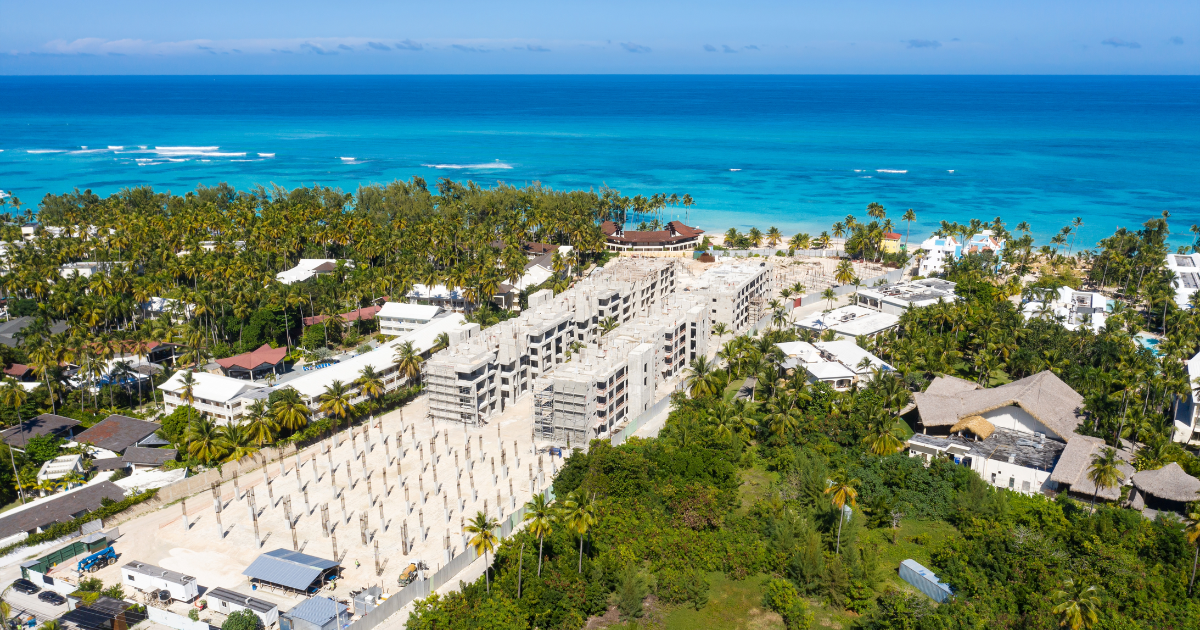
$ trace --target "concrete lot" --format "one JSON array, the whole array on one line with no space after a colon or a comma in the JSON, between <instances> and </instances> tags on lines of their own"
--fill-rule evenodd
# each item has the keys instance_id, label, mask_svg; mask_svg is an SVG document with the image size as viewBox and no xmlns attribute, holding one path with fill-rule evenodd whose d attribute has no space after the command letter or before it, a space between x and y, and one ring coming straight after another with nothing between
<instances>
[{"instance_id":1,"label":"concrete lot","mask_svg":"<svg viewBox=\"0 0 1200 630\"><path fill-rule=\"evenodd\" d=\"M334 545L343 567L342 578L324 592L343 599L352 590L375 584L394 593L398 574L409 561L422 559L434 572L445 563L447 534L453 555L464 549L463 522L485 508L494 518L511 513L531 497L530 465L536 478L540 459L532 451L532 397L526 397L479 429L456 423L433 425L427 417L424 397L371 422L364 441L362 428L341 431L329 455L325 449L334 443L328 439L300 451L299 460L291 455L266 467L271 489L260 470L240 477L236 491L231 478L220 487L222 507L219 529L212 495L206 492L186 500L190 528L184 529L183 506L178 503L120 524L121 536L114 545L120 561L89 576L98 577L108 585L120 582L120 566L135 559L194 576L202 588L224 587L252 594L244 569L262 552L294 546L285 514L285 500L290 498L298 548L305 553L334 560ZM300 596L260 589L252 595L277 603L284 612L300 601ZM551 457L541 455L543 470L538 489L552 481ZM63 565L51 571L55 578L77 579L72 566ZM254 496L261 544L256 544L249 497ZM323 534L321 507L327 506L332 536ZM186 615L187 606L176 604L171 610ZM408 531L408 553L403 552L403 531ZM359 518L366 515L365 545ZM381 571L377 575L375 561L376 541ZM397 449L397 432L402 432L401 449ZM437 438L431 453L430 438Z\"/></svg>"}]
</instances>

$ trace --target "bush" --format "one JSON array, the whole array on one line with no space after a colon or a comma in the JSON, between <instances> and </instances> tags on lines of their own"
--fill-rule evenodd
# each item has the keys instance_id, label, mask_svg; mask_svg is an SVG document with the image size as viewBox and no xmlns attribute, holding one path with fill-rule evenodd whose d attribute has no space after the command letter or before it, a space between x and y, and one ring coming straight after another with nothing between
<instances>
[{"instance_id":1,"label":"bush","mask_svg":"<svg viewBox=\"0 0 1200 630\"><path fill-rule=\"evenodd\" d=\"M25 452L26 458L35 465L39 466L43 463L60 456L60 446L64 440L57 436L47 434L33 437L28 440Z\"/></svg>"},{"instance_id":2,"label":"bush","mask_svg":"<svg viewBox=\"0 0 1200 630\"><path fill-rule=\"evenodd\" d=\"M192 621L199 621L199 612L195 608L191 608L188 612L188 618Z\"/></svg>"},{"instance_id":3,"label":"bush","mask_svg":"<svg viewBox=\"0 0 1200 630\"><path fill-rule=\"evenodd\" d=\"M181 443L188 426L189 417L196 418L200 417L200 413L188 406L179 406L172 413L164 417L161 421L162 427L156 432L159 436L169 441L173 444L177 444Z\"/></svg>"},{"instance_id":4,"label":"bush","mask_svg":"<svg viewBox=\"0 0 1200 630\"><path fill-rule=\"evenodd\" d=\"M634 619L642 616L643 610L643 601L650 590L646 575L635 565L631 565L624 570L619 577L614 595L615 603L623 619Z\"/></svg>"},{"instance_id":5,"label":"bush","mask_svg":"<svg viewBox=\"0 0 1200 630\"><path fill-rule=\"evenodd\" d=\"M244 609L230 613L222 625L220 630L258 630L263 627L260 618L254 612Z\"/></svg>"},{"instance_id":6,"label":"bush","mask_svg":"<svg viewBox=\"0 0 1200 630\"><path fill-rule=\"evenodd\" d=\"M766 583L763 601L763 606L781 615L788 630L807 630L811 625L813 616L809 611L807 603L799 594L795 586L789 581L781 579L772 579Z\"/></svg>"},{"instance_id":7,"label":"bush","mask_svg":"<svg viewBox=\"0 0 1200 630\"><path fill-rule=\"evenodd\" d=\"M100 595L118 600L124 599L125 595L121 584L116 584L100 591Z\"/></svg>"},{"instance_id":8,"label":"bush","mask_svg":"<svg viewBox=\"0 0 1200 630\"><path fill-rule=\"evenodd\" d=\"M103 583L100 579L92 577L80 579L78 586L78 590L83 592L96 593L100 592L103 588Z\"/></svg>"}]
</instances>

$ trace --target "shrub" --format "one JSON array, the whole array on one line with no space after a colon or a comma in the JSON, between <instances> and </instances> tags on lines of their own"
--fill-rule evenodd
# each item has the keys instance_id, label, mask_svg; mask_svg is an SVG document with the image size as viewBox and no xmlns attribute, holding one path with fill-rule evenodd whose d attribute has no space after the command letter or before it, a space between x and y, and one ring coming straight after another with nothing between
<instances>
[{"instance_id":1,"label":"shrub","mask_svg":"<svg viewBox=\"0 0 1200 630\"><path fill-rule=\"evenodd\" d=\"M124 599L125 595L121 584L115 584L100 591L100 595L118 600Z\"/></svg>"},{"instance_id":2,"label":"shrub","mask_svg":"<svg viewBox=\"0 0 1200 630\"><path fill-rule=\"evenodd\" d=\"M103 583L100 579L92 577L80 579L78 586L78 590L83 592L96 593L100 592L103 588Z\"/></svg>"},{"instance_id":3,"label":"shrub","mask_svg":"<svg viewBox=\"0 0 1200 630\"><path fill-rule=\"evenodd\" d=\"M191 608L188 612L188 618L192 621L199 621L199 612L195 608Z\"/></svg>"},{"instance_id":4,"label":"shrub","mask_svg":"<svg viewBox=\"0 0 1200 630\"><path fill-rule=\"evenodd\" d=\"M650 590L648 581L644 573L635 565L630 565L620 574L614 595L615 603L622 617L627 620L637 618L642 616L643 601Z\"/></svg>"},{"instance_id":5,"label":"shrub","mask_svg":"<svg viewBox=\"0 0 1200 630\"><path fill-rule=\"evenodd\" d=\"M247 609L235 611L228 615L221 627L221 630L258 630L263 627L260 618L253 612Z\"/></svg>"},{"instance_id":6,"label":"shrub","mask_svg":"<svg viewBox=\"0 0 1200 630\"><path fill-rule=\"evenodd\" d=\"M789 581L775 578L768 581L765 585L763 602L763 606L781 615L788 630L807 630L811 625L813 616L809 611L807 603L799 594L793 584Z\"/></svg>"}]
</instances>

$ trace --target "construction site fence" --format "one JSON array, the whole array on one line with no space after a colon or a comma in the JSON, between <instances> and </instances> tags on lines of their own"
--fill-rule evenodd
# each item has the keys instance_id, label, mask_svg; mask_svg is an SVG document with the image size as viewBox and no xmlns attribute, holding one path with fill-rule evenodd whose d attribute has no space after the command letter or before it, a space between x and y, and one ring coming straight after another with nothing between
<instances>
[{"instance_id":1,"label":"construction site fence","mask_svg":"<svg viewBox=\"0 0 1200 630\"><path fill-rule=\"evenodd\" d=\"M791 250L787 248L753 248L742 250L712 250L708 252L718 258L742 258L755 256L766 257L777 256L781 253L785 256L834 257L841 257L845 255L844 250L832 248L826 249L801 249Z\"/></svg>"},{"instance_id":2,"label":"construction site fence","mask_svg":"<svg viewBox=\"0 0 1200 630\"><path fill-rule=\"evenodd\" d=\"M646 410L610 438L610 441L613 446L618 446L622 444L638 430L653 418L670 406L671 398L670 394L668 394ZM671 392L677 391L683 387L683 383L679 383Z\"/></svg>"},{"instance_id":3,"label":"construction site fence","mask_svg":"<svg viewBox=\"0 0 1200 630\"><path fill-rule=\"evenodd\" d=\"M371 630L398 612L413 601L428 597L441 587L454 579L473 562L479 557L473 547L467 547L428 578L416 581L402 588L348 626L348 630ZM520 527L528 510L523 504L499 524L498 538L502 540L509 537ZM549 503L554 499L553 487L548 485L541 493Z\"/></svg>"}]
</instances>

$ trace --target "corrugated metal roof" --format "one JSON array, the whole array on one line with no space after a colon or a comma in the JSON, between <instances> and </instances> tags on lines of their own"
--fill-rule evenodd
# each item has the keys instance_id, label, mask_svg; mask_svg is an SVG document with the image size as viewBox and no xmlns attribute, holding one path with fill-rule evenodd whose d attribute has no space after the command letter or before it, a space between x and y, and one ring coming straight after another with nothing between
<instances>
[{"instance_id":1,"label":"corrugated metal roof","mask_svg":"<svg viewBox=\"0 0 1200 630\"><path fill-rule=\"evenodd\" d=\"M206 591L205 597L239 605L264 614L269 612L277 608L276 604L259 599L228 589L221 587L217 587Z\"/></svg>"},{"instance_id":2,"label":"corrugated metal roof","mask_svg":"<svg viewBox=\"0 0 1200 630\"><path fill-rule=\"evenodd\" d=\"M318 626L322 626L348 610L346 606L328 598L322 597L310 597L285 613L286 617L302 619Z\"/></svg>"},{"instance_id":3,"label":"corrugated metal roof","mask_svg":"<svg viewBox=\"0 0 1200 630\"><path fill-rule=\"evenodd\" d=\"M298 590L306 590L325 570L339 566L336 562L280 548L261 555L242 573L252 578Z\"/></svg>"}]
</instances>

